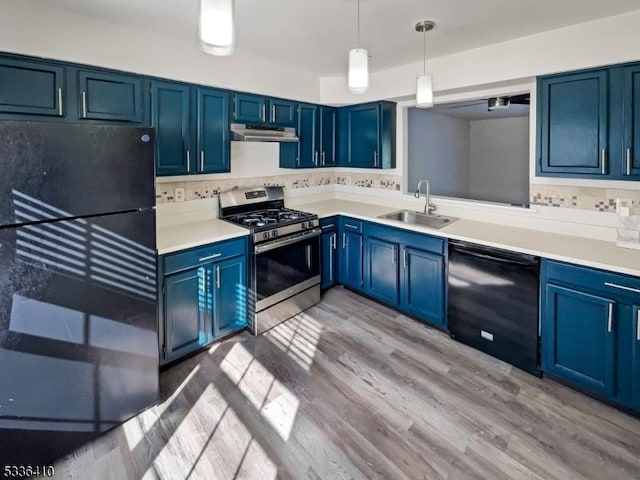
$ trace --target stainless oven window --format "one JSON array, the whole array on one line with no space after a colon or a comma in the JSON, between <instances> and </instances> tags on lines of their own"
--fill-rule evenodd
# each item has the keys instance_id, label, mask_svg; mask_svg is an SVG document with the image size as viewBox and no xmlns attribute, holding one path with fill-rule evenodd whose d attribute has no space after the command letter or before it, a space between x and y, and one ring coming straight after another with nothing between
<instances>
[{"instance_id":1,"label":"stainless oven window","mask_svg":"<svg viewBox=\"0 0 640 480\"><path fill-rule=\"evenodd\" d=\"M319 236L314 236L300 241L256 254L256 285L257 301L265 299L286 290L320 275L319 242Z\"/></svg>"}]
</instances>

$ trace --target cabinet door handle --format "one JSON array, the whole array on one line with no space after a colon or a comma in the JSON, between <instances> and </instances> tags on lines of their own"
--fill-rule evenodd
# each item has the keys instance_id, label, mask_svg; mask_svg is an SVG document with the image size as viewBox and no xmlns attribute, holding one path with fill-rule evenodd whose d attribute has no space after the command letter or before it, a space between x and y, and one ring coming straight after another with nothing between
<instances>
[{"instance_id":1,"label":"cabinet door handle","mask_svg":"<svg viewBox=\"0 0 640 480\"><path fill-rule=\"evenodd\" d=\"M337 249L337 235L335 232L332 236L333 238L333 248L334 250Z\"/></svg>"},{"instance_id":2,"label":"cabinet door handle","mask_svg":"<svg viewBox=\"0 0 640 480\"><path fill-rule=\"evenodd\" d=\"M378 165L378 155L377 150L373 152L374 158L374 167L377 167Z\"/></svg>"},{"instance_id":3,"label":"cabinet door handle","mask_svg":"<svg viewBox=\"0 0 640 480\"><path fill-rule=\"evenodd\" d=\"M637 322L636 329L637 329L636 334L636 338L640 343L640 309L639 307L637 311L637 315L636 322Z\"/></svg>"},{"instance_id":4,"label":"cabinet door handle","mask_svg":"<svg viewBox=\"0 0 640 480\"><path fill-rule=\"evenodd\" d=\"M186 155L187 169L187 173L190 173L190 151L188 150L186 150Z\"/></svg>"},{"instance_id":5,"label":"cabinet door handle","mask_svg":"<svg viewBox=\"0 0 640 480\"><path fill-rule=\"evenodd\" d=\"M205 154L203 150L200 153L200 170L203 171L204 171L204 162Z\"/></svg>"},{"instance_id":6,"label":"cabinet door handle","mask_svg":"<svg viewBox=\"0 0 640 480\"><path fill-rule=\"evenodd\" d=\"M271 108L271 121L274 122L276 121L276 116L275 105L272 105Z\"/></svg>"},{"instance_id":7,"label":"cabinet door handle","mask_svg":"<svg viewBox=\"0 0 640 480\"><path fill-rule=\"evenodd\" d=\"M63 106L62 101L63 97L62 92L62 88L58 88L57 94L58 98L58 113L61 118L63 115Z\"/></svg>"},{"instance_id":8,"label":"cabinet door handle","mask_svg":"<svg viewBox=\"0 0 640 480\"><path fill-rule=\"evenodd\" d=\"M613 328L613 303L609 303L608 306L608 332L612 334Z\"/></svg>"},{"instance_id":9,"label":"cabinet door handle","mask_svg":"<svg viewBox=\"0 0 640 480\"><path fill-rule=\"evenodd\" d=\"M407 252L406 248L404 249L403 250L403 268L406 269L407 267Z\"/></svg>"},{"instance_id":10,"label":"cabinet door handle","mask_svg":"<svg viewBox=\"0 0 640 480\"><path fill-rule=\"evenodd\" d=\"M615 288L633 292L636 293L640 293L640 289L638 289L622 285L617 284L612 282L605 282L604 285L607 286Z\"/></svg>"},{"instance_id":11,"label":"cabinet door handle","mask_svg":"<svg viewBox=\"0 0 640 480\"><path fill-rule=\"evenodd\" d=\"M220 288L220 267L218 266L216 266L216 286L219 290Z\"/></svg>"},{"instance_id":12,"label":"cabinet door handle","mask_svg":"<svg viewBox=\"0 0 640 480\"><path fill-rule=\"evenodd\" d=\"M627 176L631 175L631 167L632 153L631 148L627 148L626 151L626 174Z\"/></svg>"},{"instance_id":13,"label":"cabinet door handle","mask_svg":"<svg viewBox=\"0 0 640 480\"><path fill-rule=\"evenodd\" d=\"M343 244L342 248L345 249L346 247L346 233L343 232Z\"/></svg>"},{"instance_id":14,"label":"cabinet door handle","mask_svg":"<svg viewBox=\"0 0 640 480\"><path fill-rule=\"evenodd\" d=\"M322 166L325 166L325 159L326 159L325 155L325 151L322 151Z\"/></svg>"},{"instance_id":15,"label":"cabinet door handle","mask_svg":"<svg viewBox=\"0 0 640 480\"><path fill-rule=\"evenodd\" d=\"M314 154L314 163L317 167L318 163L318 151L315 151Z\"/></svg>"},{"instance_id":16,"label":"cabinet door handle","mask_svg":"<svg viewBox=\"0 0 640 480\"><path fill-rule=\"evenodd\" d=\"M82 91L82 118L86 118L87 116L87 109L86 96L86 92L84 91Z\"/></svg>"},{"instance_id":17,"label":"cabinet door handle","mask_svg":"<svg viewBox=\"0 0 640 480\"><path fill-rule=\"evenodd\" d=\"M263 104L262 107L262 121L265 122L266 120L266 104Z\"/></svg>"},{"instance_id":18,"label":"cabinet door handle","mask_svg":"<svg viewBox=\"0 0 640 480\"><path fill-rule=\"evenodd\" d=\"M602 169L601 171L602 175L606 175L607 169L607 162L606 149L602 148L604 149L601 149L601 165Z\"/></svg>"},{"instance_id":19,"label":"cabinet door handle","mask_svg":"<svg viewBox=\"0 0 640 480\"><path fill-rule=\"evenodd\" d=\"M216 253L214 254L202 257L200 257L198 261L201 262L202 262L220 257L223 254L221 253Z\"/></svg>"},{"instance_id":20,"label":"cabinet door handle","mask_svg":"<svg viewBox=\"0 0 640 480\"><path fill-rule=\"evenodd\" d=\"M333 255L334 255L333 251L335 248L335 234L330 237L331 238L330 243L330 251L329 272L329 277L332 282L333 280Z\"/></svg>"}]
</instances>

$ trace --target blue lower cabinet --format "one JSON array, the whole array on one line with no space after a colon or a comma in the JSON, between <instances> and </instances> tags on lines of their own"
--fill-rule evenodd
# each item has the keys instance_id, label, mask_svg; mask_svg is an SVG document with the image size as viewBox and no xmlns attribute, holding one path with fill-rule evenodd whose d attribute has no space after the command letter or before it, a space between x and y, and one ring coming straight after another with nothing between
<instances>
[{"instance_id":1,"label":"blue lower cabinet","mask_svg":"<svg viewBox=\"0 0 640 480\"><path fill-rule=\"evenodd\" d=\"M632 342L631 385L631 403L633 408L640 410L640 306L637 305L633 307L631 335Z\"/></svg>"},{"instance_id":2,"label":"blue lower cabinet","mask_svg":"<svg viewBox=\"0 0 640 480\"><path fill-rule=\"evenodd\" d=\"M320 238L321 256L321 289L326 289L332 287L337 283L338 271L337 253L338 239L336 221L333 217L330 222L321 221L322 234Z\"/></svg>"},{"instance_id":3,"label":"blue lower cabinet","mask_svg":"<svg viewBox=\"0 0 640 480\"><path fill-rule=\"evenodd\" d=\"M207 343L207 336L206 329L207 317L211 318L206 304L211 300L207 297L206 288L207 278L209 274L207 266L203 266L191 269L165 277L164 283L163 308L164 313L165 339L163 357L163 361L171 361L194 351L198 349Z\"/></svg>"},{"instance_id":4,"label":"blue lower cabinet","mask_svg":"<svg viewBox=\"0 0 640 480\"><path fill-rule=\"evenodd\" d=\"M362 290L363 284L363 235L355 231L351 231L348 226L345 226L345 222L341 222L339 233L340 251L339 262L339 280L341 284L356 290Z\"/></svg>"},{"instance_id":5,"label":"blue lower cabinet","mask_svg":"<svg viewBox=\"0 0 640 480\"><path fill-rule=\"evenodd\" d=\"M213 300L214 308L213 325L211 331L212 335L211 340L227 333L241 329L247 326L247 263L246 256L242 256L215 263L212 271L214 288Z\"/></svg>"},{"instance_id":6,"label":"blue lower cabinet","mask_svg":"<svg viewBox=\"0 0 640 480\"><path fill-rule=\"evenodd\" d=\"M616 374L615 370L616 360L616 304L612 300L580 291L547 283L542 315L542 362L543 370L559 377L587 390L610 397L614 396Z\"/></svg>"},{"instance_id":7,"label":"blue lower cabinet","mask_svg":"<svg viewBox=\"0 0 640 480\"><path fill-rule=\"evenodd\" d=\"M406 246L403 250L403 265L401 309L419 318L441 327L445 327L444 300L445 281L444 276L444 260L443 256Z\"/></svg>"},{"instance_id":8,"label":"blue lower cabinet","mask_svg":"<svg viewBox=\"0 0 640 480\"><path fill-rule=\"evenodd\" d=\"M373 237L367 237L365 244L365 280L364 291L369 295L392 305L398 304L399 281L397 264L399 248L397 244Z\"/></svg>"}]
</instances>

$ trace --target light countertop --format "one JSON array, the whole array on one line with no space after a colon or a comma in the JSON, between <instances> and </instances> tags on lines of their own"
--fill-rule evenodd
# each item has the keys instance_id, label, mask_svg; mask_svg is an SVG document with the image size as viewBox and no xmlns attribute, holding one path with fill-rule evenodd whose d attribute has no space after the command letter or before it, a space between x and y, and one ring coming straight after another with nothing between
<instances>
[{"instance_id":1,"label":"light countertop","mask_svg":"<svg viewBox=\"0 0 640 480\"><path fill-rule=\"evenodd\" d=\"M157 252L161 255L220 241L244 236L249 234L249 230L245 228L234 225L226 221L215 219L210 219L189 223L162 227L157 229Z\"/></svg>"},{"instance_id":2,"label":"light countertop","mask_svg":"<svg viewBox=\"0 0 640 480\"><path fill-rule=\"evenodd\" d=\"M542 257L636 276L640 276L640 251L621 248L611 242L509 226L467 219L459 219L439 230L382 219L377 217L400 209L397 207L388 207L350 201L336 200L328 200L312 203L301 203L291 206L316 214L321 218L337 215L343 215L440 237L455 239L534 255ZM160 255L250 234L248 230L219 219L211 219L179 225L162 227L157 230L157 248Z\"/></svg>"},{"instance_id":3,"label":"light countertop","mask_svg":"<svg viewBox=\"0 0 640 480\"><path fill-rule=\"evenodd\" d=\"M302 204L296 207L317 215L321 218L336 215L344 215L441 237L461 240L538 256L636 276L640 276L640 251L617 247L613 242L577 237L466 219L460 219L438 230L383 219L375 218L400 209L396 207L386 207L342 200L329 200L321 202Z\"/></svg>"}]
</instances>

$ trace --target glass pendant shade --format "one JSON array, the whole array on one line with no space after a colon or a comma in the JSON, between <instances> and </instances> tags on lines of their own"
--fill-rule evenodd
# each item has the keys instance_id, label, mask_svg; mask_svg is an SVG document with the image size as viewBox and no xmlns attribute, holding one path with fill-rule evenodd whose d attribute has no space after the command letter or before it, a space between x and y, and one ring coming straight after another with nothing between
<instances>
[{"instance_id":1,"label":"glass pendant shade","mask_svg":"<svg viewBox=\"0 0 640 480\"><path fill-rule=\"evenodd\" d=\"M200 46L201 50L208 54L224 56L233 54L235 41L234 12L234 0L200 0L200 20L199 24Z\"/></svg>"},{"instance_id":2,"label":"glass pendant shade","mask_svg":"<svg viewBox=\"0 0 640 480\"><path fill-rule=\"evenodd\" d=\"M422 108L427 108L433 106L433 91L432 78L430 74L425 74L417 77L417 86L416 97L417 107Z\"/></svg>"},{"instance_id":3,"label":"glass pendant shade","mask_svg":"<svg viewBox=\"0 0 640 480\"><path fill-rule=\"evenodd\" d=\"M360 48L350 49L349 56L348 87L351 92L355 94L361 94L367 91L369 83L368 60L368 50Z\"/></svg>"}]
</instances>

